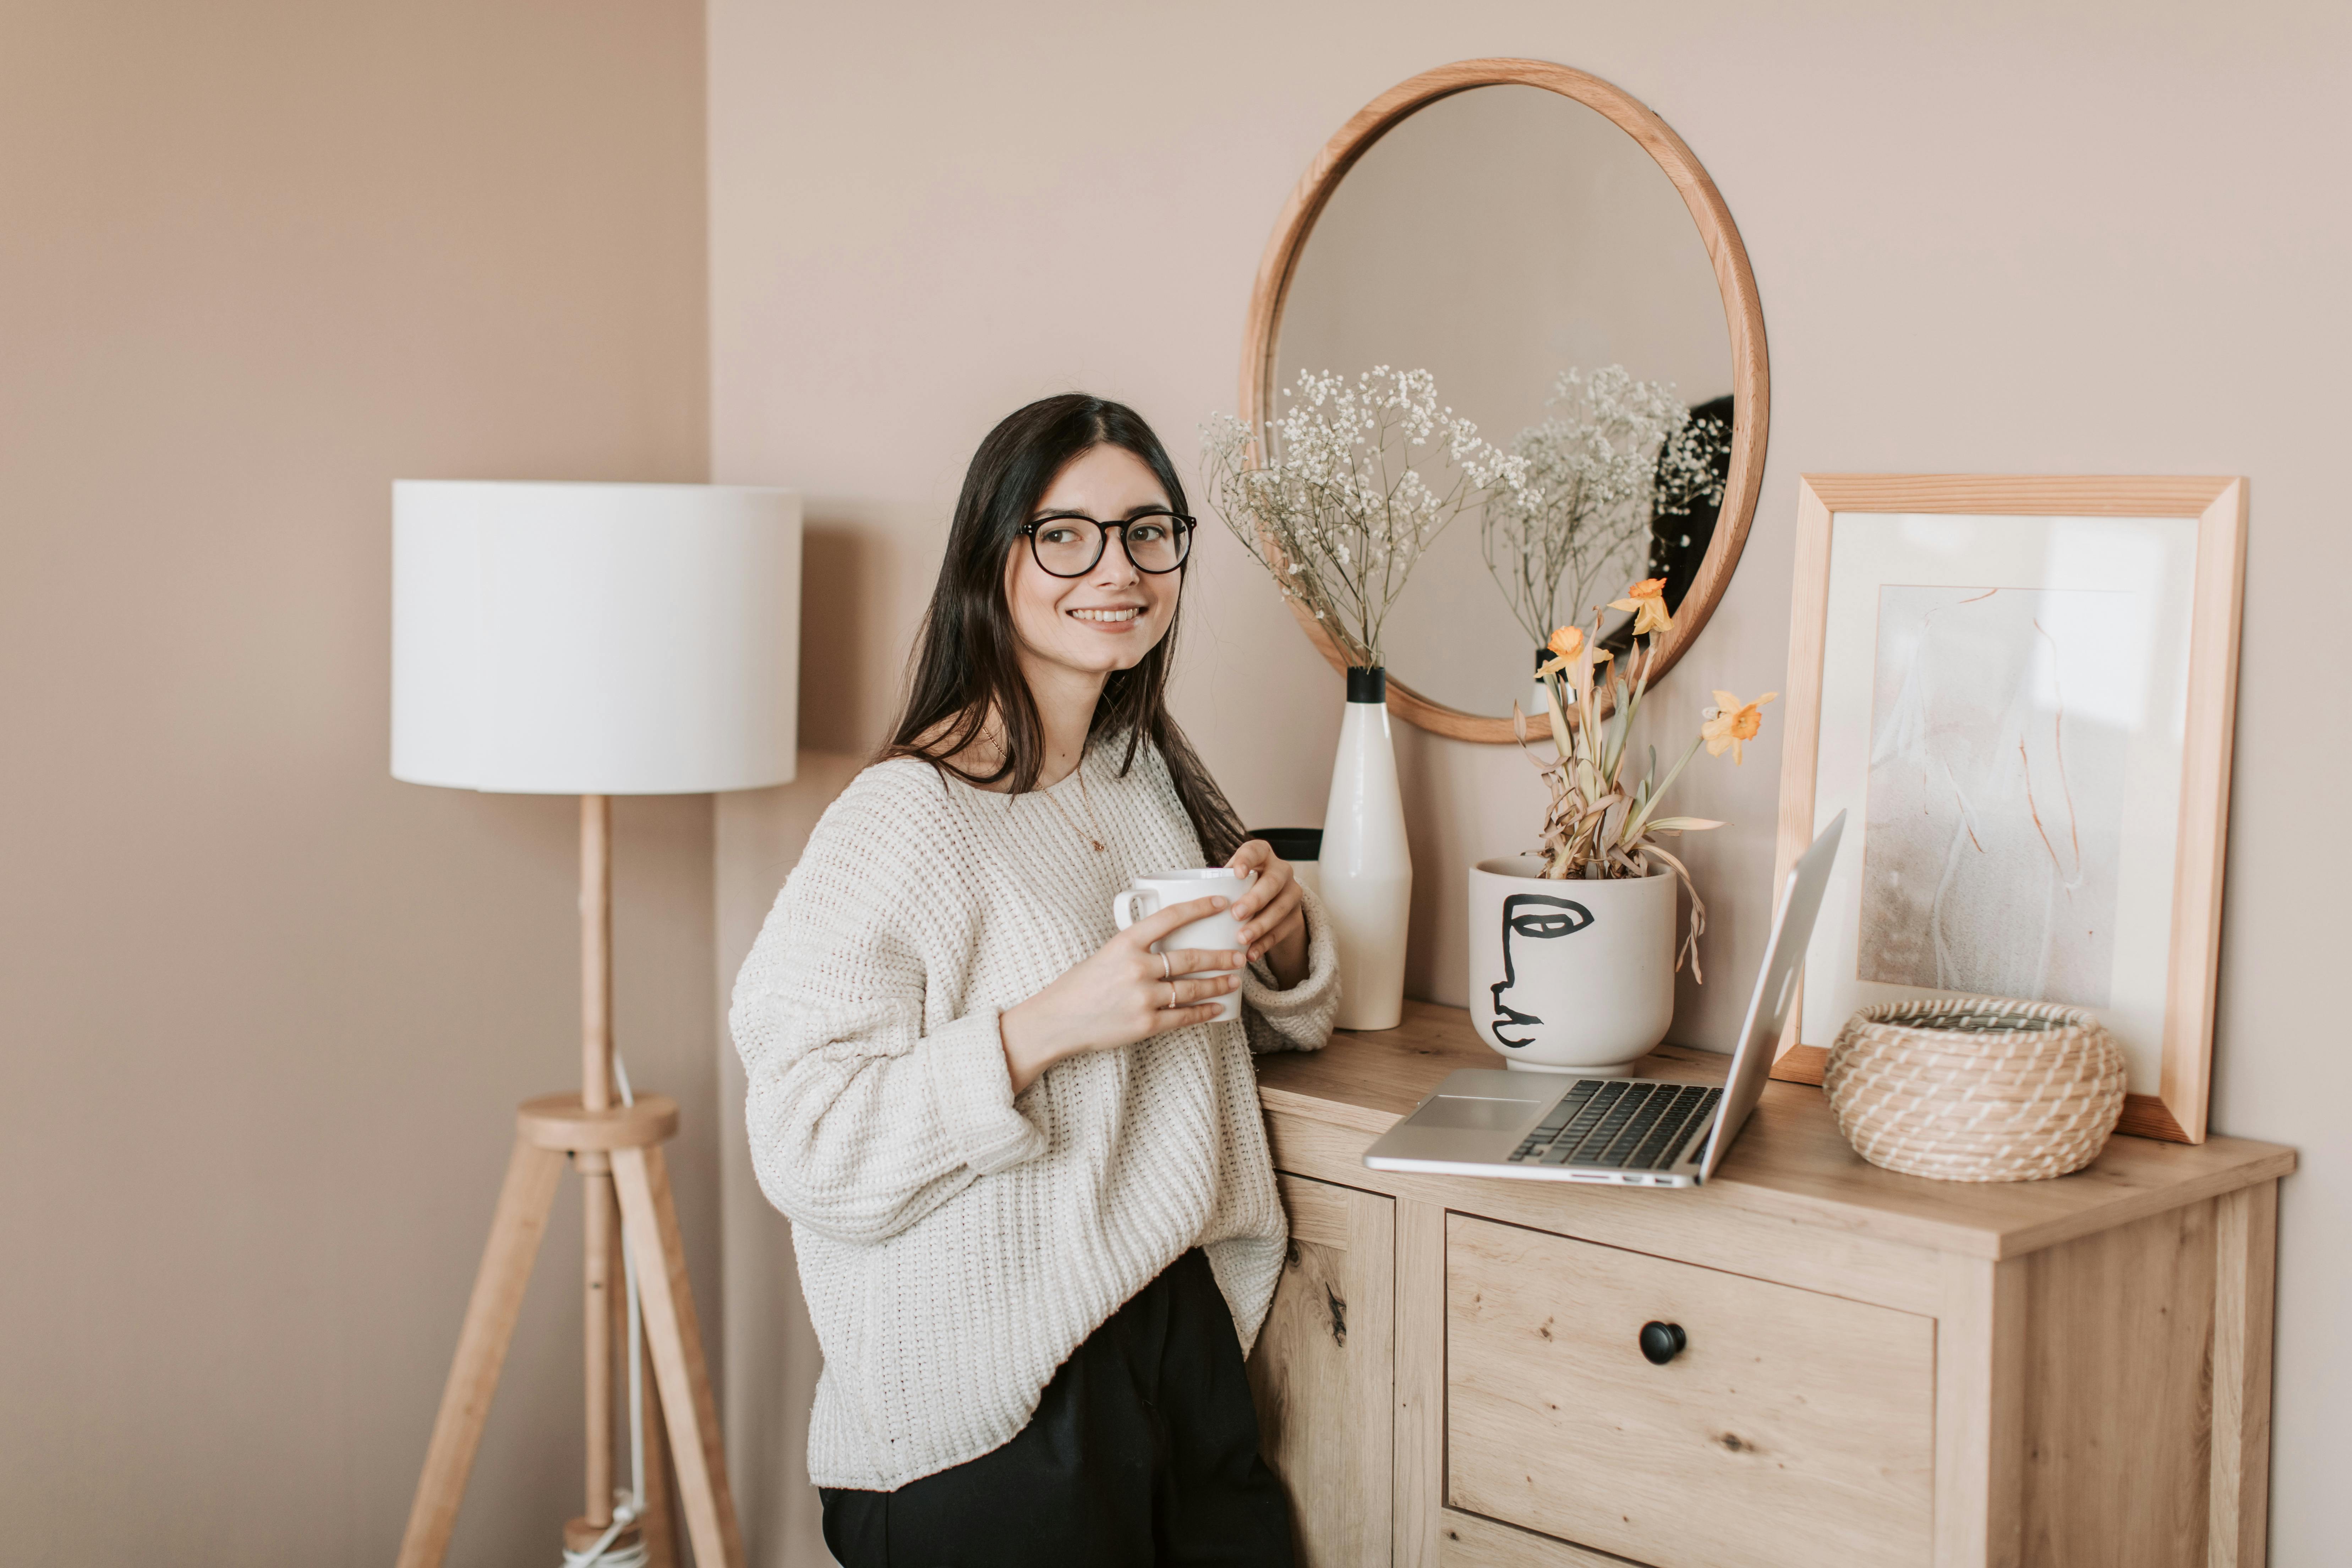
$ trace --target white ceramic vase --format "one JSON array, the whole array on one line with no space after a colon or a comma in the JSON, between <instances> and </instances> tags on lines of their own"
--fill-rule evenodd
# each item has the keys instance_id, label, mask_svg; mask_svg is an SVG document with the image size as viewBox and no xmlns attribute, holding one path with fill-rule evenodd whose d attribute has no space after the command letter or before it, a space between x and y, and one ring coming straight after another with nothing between
<instances>
[{"instance_id":1,"label":"white ceramic vase","mask_svg":"<svg viewBox=\"0 0 2352 1568\"><path fill-rule=\"evenodd\" d=\"M1412 870L1385 699L1385 671L1376 668L1348 670L1348 701L1335 760L1318 865L1319 891L1332 925L1342 987L1336 1026L1357 1030L1389 1029L1401 1022Z\"/></svg>"},{"instance_id":2,"label":"white ceramic vase","mask_svg":"<svg viewBox=\"0 0 2352 1568\"><path fill-rule=\"evenodd\" d=\"M1669 871L1622 880L1547 880L1537 877L1540 858L1519 855L1480 862L1468 874L1470 1011L1477 1034L1514 1068L1605 1077L1622 1076L1664 1038L1673 1014L1676 882Z\"/></svg>"}]
</instances>

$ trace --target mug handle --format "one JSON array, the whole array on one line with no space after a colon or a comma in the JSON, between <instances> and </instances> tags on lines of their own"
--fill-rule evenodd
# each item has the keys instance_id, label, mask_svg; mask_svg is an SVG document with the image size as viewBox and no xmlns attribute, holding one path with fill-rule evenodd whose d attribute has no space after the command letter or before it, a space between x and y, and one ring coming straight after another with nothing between
<instances>
[{"instance_id":1,"label":"mug handle","mask_svg":"<svg viewBox=\"0 0 2352 1568\"><path fill-rule=\"evenodd\" d=\"M1157 895L1151 889L1130 888L1113 895L1112 910L1118 929L1126 930L1137 921L1147 917L1157 910L1158 904ZM1134 910L1130 902L1137 900L1150 900L1152 906L1149 909Z\"/></svg>"}]
</instances>

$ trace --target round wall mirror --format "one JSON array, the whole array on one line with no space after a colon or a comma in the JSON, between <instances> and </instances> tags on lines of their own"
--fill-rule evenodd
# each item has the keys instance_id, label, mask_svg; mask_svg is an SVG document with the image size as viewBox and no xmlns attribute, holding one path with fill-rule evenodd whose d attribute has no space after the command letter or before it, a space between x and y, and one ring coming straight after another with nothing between
<instances>
[{"instance_id":1,"label":"round wall mirror","mask_svg":"<svg viewBox=\"0 0 2352 1568\"><path fill-rule=\"evenodd\" d=\"M1383 640L1391 710L1414 724L1465 740L1511 742L1510 703L1528 704L1538 627L1591 618L1637 578L1662 578L1675 626L1658 640L1651 679L1664 674L1701 630L1738 563L1764 459L1769 395L1760 310L1747 256L1730 216L1706 173L1670 127L1625 93L1590 75L1543 61L1468 61L1416 76L1367 105L1326 147L1293 195L1259 271L1244 354L1242 417L1255 426L1276 416L1301 372L1355 375L1381 365L1431 371L1440 398L1496 444L1549 463L1551 506L1540 516L1465 511L1431 544L1390 614ZM1564 475L1589 472L1595 433L1612 440L1621 460L1577 502ZM1603 609L1603 637L1623 647L1629 616ZM1308 615L1300 623L1336 666L1344 658Z\"/></svg>"}]
</instances>

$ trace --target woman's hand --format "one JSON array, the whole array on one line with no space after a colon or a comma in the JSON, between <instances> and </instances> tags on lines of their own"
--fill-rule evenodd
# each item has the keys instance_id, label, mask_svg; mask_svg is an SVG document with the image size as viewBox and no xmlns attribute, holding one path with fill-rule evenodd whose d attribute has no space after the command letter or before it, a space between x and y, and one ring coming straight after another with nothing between
<instances>
[{"instance_id":1,"label":"woman's hand","mask_svg":"<svg viewBox=\"0 0 2352 1568\"><path fill-rule=\"evenodd\" d=\"M1241 924L1241 937L1251 959L1265 956L1283 989L1293 987L1307 976L1309 954L1302 893L1290 865L1277 857L1265 840L1252 839L1244 843L1229 862L1229 868L1255 874L1250 889L1234 903L1233 912Z\"/></svg>"},{"instance_id":2,"label":"woman's hand","mask_svg":"<svg viewBox=\"0 0 2352 1568\"><path fill-rule=\"evenodd\" d=\"M1000 1015L1000 1032L1015 1094L1022 1092L1052 1064L1067 1057L1129 1045L1162 1032L1213 1019L1223 997L1240 988L1243 954L1230 950L1178 950L1162 954L1150 952L1150 945L1181 927L1226 910L1228 900L1210 897L1172 905L1132 924L1040 992ZM1255 888L1239 903L1249 904Z\"/></svg>"}]
</instances>

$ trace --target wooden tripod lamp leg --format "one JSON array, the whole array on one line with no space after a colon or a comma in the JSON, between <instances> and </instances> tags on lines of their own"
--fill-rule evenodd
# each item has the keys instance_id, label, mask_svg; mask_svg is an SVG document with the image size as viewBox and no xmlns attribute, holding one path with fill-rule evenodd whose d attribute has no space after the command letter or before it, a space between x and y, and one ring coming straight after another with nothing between
<instances>
[{"instance_id":1,"label":"wooden tripod lamp leg","mask_svg":"<svg viewBox=\"0 0 2352 1568\"><path fill-rule=\"evenodd\" d=\"M686 1560L669 1482L669 1454L662 1419L658 1384L648 1346L641 1344L635 1374L639 1377L644 1414L643 1507L636 1523L646 1552L646 1568L681 1568ZM614 1291L611 1331L613 1343L625 1347L628 1344L626 1290ZM620 1361L625 1379L631 1372L625 1348ZM617 1448L614 1462L616 1476L624 1469L624 1458ZM618 1215L616 1206L614 1220L617 1236Z\"/></svg>"},{"instance_id":2,"label":"wooden tripod lamp leg","mask_svg":"<svg viewBox=\"0 0 2352 1568\"><path fill-rule=\"evenodd\" d=\"M446 1554L464 1491L564 1165L564 1155L519 1138L513 1152L446 1384L397 1562L399 1568L438 1568Z\"/></svg>"},{"instance_id":3,"label":"wooden tripod lamp leg","mask_svg":"<svg viewBox=\"0 0 2352 1568\"><path fill-rule=\"evenodd\" d=\"M611 812L609 797L585 795L581 799L582 1092L530 1100L519 1109L519 1137L436 1421L397 1568L440 1568L567 1153L583 1180L587 1516L574 1522L593 1539L613 1521L614 1326L620 1309L614 1202L638 1264L646 1341L659 1397L647 1403L665 1419L677 1468L677 1496L670 1497L658 1443L649 1445L646 1526L671 1536L675 1506L681 1503L699 1568L743 1568L743 1551L726 1473L721 1436L688 1282L682 1244L659 1144L677 1131L677 1103L661 1095L640 1095L629 1108L613 1105Z\"/></svg>"},{"instance_id":4,"label":"wooden tripod lamp leg","mask_svg":"<svg viewBox=\"0 0 2352 1568\"><path fill-rule=\"evenodd\" d=\"M619 1273L614 1254L612 1185L606 1156L600 1151L583 1151L574 1159L583 1184L585 1505L584 1523L599 1531L611 1522L614 1500L613 1389L614 1345L609 1332ZM591 1112L605 1110L613 1104L611 802L607 795L581 796L580 915L582 945L583 1108Z\"/></svg>"},{"instance_id":5,"label":"wooden tripod lamp leg","mask_svg":"<svg viewBox=\"0 0 2352 1568\"><path fill-rule=\"evenodd\" d=\"M647 1555L647 1568L680 1568L686 1561L670 1479L670 1455L656 1371L648 1346L644 1360L645 1457L644 1501L641 1527Z\"/></svg>"},{"instance_id":6,"label":"wooden tripod lamp leg","mask_svg":"<svg viewBox=\"0 0 2352 1568\"><path fill-rule=\"evenodd\" d=\"M703 1568L742 1568L745 1560L724 1460L723 1438L694 1311L682 1243L661 1149L656 1145L614 1150L612 1160L624 1227L635 1259L646 1339L655 1364L678 1478L678 1490L697 1562Z\"/></svg>"}]
</instances>

